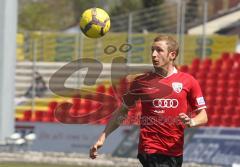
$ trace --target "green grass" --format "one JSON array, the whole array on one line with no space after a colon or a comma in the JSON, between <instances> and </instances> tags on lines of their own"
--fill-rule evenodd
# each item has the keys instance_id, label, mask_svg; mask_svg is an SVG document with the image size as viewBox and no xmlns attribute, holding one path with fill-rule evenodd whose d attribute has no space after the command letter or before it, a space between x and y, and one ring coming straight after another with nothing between
<instances>
[{"instance_id":1,"label":"green grass","mask_svg":"<svg viewBox=\"0 0 240 167\"><path fill-rule=\"evenodd\" d=\"M48 164L32 163L24 163L20 162L22 163L18 162L20 163L14 162L0 162L0 167L83 167L85 166L70 165L58 165Z\"/></svg>"},{"instance_id":2,"label":"green grass","mask_svg":"<svg viewBox=\"0 0 240 167\"><path fill-rule=\"evenodd\" d=\"M29 163L19 163L13 162L15 163L0 163L0 167L73 167L75 166L65 165L59 165L45 164Z\"/></svg>"}]
</instances>

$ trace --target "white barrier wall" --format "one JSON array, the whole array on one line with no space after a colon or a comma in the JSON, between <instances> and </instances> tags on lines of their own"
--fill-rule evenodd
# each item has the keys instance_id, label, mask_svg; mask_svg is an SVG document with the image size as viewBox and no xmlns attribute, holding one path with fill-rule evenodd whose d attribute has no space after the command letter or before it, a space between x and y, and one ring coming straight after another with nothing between
<instances>
[{"instance_id":1,"label":"white barrier wall","mask_svg":"<svg viewBox=\"0 0 240 167\"><path fill-rule=\"evenodd\" d=\"M18 122L16 125L16 131L21 133L23 136L31 132L35 133L37 137L31 146L31 150L35 151L66 152L76 152L81 153L88 154L90 146L95 143L99 135L103 130L105 126L95 125L70 125L66 124L42 123L30 123ZM128 133L132 126L121 126L108 137L104 145L100 150L100 153L109 154L114 152L117 147L126 135L130 135Z\"/></svg>"}]
</instances>

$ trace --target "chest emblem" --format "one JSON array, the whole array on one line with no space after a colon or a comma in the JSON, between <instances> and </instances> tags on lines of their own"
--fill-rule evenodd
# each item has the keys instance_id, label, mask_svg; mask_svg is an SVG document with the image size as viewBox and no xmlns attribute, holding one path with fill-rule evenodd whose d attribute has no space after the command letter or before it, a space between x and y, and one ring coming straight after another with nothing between
<instances>
[{"instance_id":1,"label":"chest emblem","mask_svg":"<svg viewBox=\"0 0 240 167\"><path fill-rule=\"evenodd\" d=\"M182 91L183 85L182 83L178 82L173 82L172 85L173 90L177 93L180 93Z\"/></svg>"}]
</instances>

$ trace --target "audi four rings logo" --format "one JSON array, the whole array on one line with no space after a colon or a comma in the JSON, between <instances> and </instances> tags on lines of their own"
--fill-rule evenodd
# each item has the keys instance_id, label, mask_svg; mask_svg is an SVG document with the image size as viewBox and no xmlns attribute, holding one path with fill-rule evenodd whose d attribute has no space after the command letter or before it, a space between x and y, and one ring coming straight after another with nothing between
<instances>
[{"instance_id":1,"label":"audi four rings logo","mask_svg":"<svg viewBox=\"0 0 240 167\"><path fill-rule=\"evenodd\" d=\"M153 106L159 108L176 108L178 107L178 103L179 103L177 99L154 99L153 102Z\"/></svg>"}]
</instances>

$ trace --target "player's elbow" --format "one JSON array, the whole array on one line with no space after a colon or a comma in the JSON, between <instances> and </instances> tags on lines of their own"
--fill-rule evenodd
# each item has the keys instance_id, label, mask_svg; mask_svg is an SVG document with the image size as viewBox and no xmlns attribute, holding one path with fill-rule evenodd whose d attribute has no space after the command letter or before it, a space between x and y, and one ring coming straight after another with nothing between
<instances>
[{"instance_id":1,"label":"player's elbow","mask_svg":"<svg viewBox=\"0 0 240 167\"><path fill-rule=\"evenodd\" d=\"M199 118L201 118L198 120L202 120L198 123L201 125L204 125L208 123L208 118L207 113L205 109L202 109L199 114Z\"/></svg>"},{"instance_id":2,"label":"player's elbow","mask_svg":"<svg viewBox=\"0 0 240 167\"><path fill-rule=\"evenodd\" d=\"M123 105L115 112L114 117L114 122L118 125L120 125L127 117L128 113L128 109L124 106Z\"/></svg>"},{"instance_id":3,"label":"player's elbow","mask_svg":"<svg viewBox=\"0 0 240 167\"><path fill-rule=\"evenodd\" d=\"M208 116L207 115L204 117L203 124L207 124L208 122Z\"/></svg>"},{"instance_id":4,"label":"player's elbow","mask_svg":"<svg viewBox=\"0 0 240 167\"><path fill-rule=\"evenodd\" d=\"M202 121L203 124L207 124L208 122L208 117L206 112L205 110Z\"/></svg>"}]
</instances>

